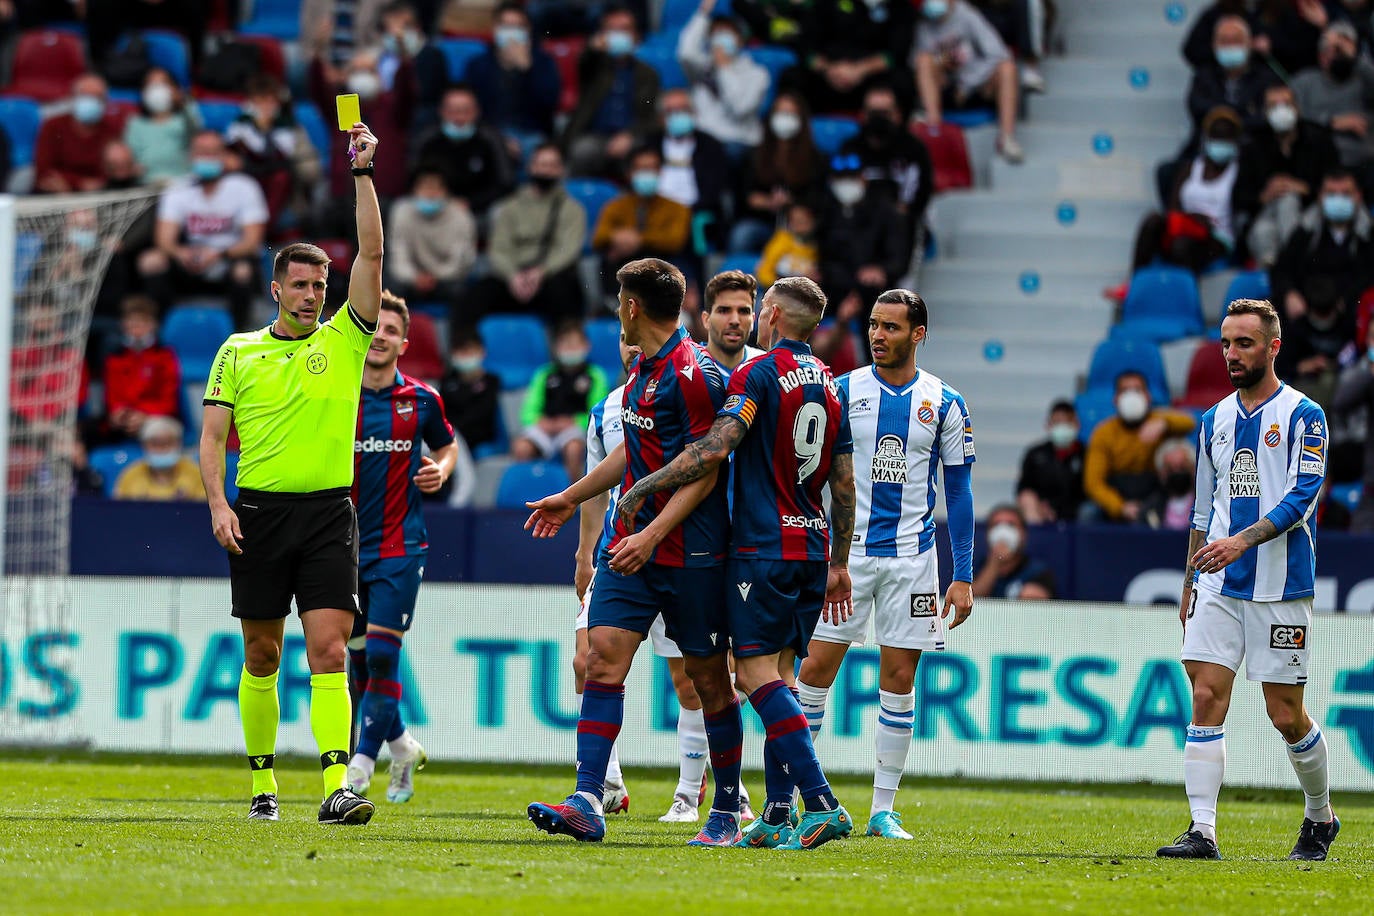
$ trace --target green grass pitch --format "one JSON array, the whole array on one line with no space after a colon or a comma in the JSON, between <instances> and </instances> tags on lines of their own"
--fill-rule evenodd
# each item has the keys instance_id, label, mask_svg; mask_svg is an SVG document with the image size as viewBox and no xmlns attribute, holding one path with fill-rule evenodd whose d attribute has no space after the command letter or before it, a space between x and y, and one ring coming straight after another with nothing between
<instances>
[{"instance_id":1,"label":"green grass pitch","mask_svg":"<svg viewBox=\"0 0 1374 916\"><path fill-rule=\"evenodd\" d=\"M313 760L279 761L284 821L274 824L245 821L248 772L231 760L199 758L22 754L10 753L0 765L5 801L0 836L1 913L217 912L271 913L533 913L588 914L741 912L1072 912L1369 913L1374 796L1337 796L1343 830L1328 863L1285 862L1302 815L1299 792L1226 791L1221 801L1223 863L1158 861L1152 853L1187 825L1186 802L1180 788L969 783L908 778L898 800L913 842L899 843L854 836L810 852L692 849L683 845L693 832L687 825L659 825L675 780L667 772L628 770L632 813L611 818L606 843L584 844L540 834L524 817L530 800L560 800L572 784L571 769L433 765L418 776L416 798L408 805L379 804L371 826L322 828L314 822L321 791ZM864 825L870 797L866 781L845 779L835 785L840 798ZM759 773L745 783L763 789Z\"/></svg>"}]
</instances>

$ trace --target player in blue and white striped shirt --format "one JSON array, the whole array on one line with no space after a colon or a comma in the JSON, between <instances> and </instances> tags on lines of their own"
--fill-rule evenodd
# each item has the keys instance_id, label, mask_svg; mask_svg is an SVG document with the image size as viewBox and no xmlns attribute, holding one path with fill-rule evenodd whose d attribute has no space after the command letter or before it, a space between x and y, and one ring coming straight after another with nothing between
<instances>
[{"instance_id":1,"label":"player in blue and white striped shirt","mask_svg":"<svg viewBox=\"0 0 1374 916\"><path fill-rule=\"evenodd\" d=\"M973 505L969 477L975 456L971 421L963 398L951 387L916 365L916 352L927 331L927 306L916 293L898 289L879 295L868 322L873 365L856 370L838 380L847 395L849 422L854 442L853 464L857 502L850 565L854 611L847 621L822 621L815 630L796 685L814 737L819 732L829 691L849 646L864 644L871 622L881 652L874 788L868 835L911 840L893 806L912 740L915 671L922 650L944 650L945 616L954 610L953 628L972 612ZM934 536L938 470L942 465L954 566L953 579L941 605Z\"/></svg>"},{"instance_id":2,"label":"player in blue and white striped shirt","mask_svg":"<svg viewBox=\"0 0 1374 916\"><path fill-rule=\"evenodd\" d=\"M1216 838L1216 809L1225 763L1225 721L1237 669L1245 662L1248 680L1261 681L1269 718L1286 742L1289 758L1306 797L1304 820L1290 859L1323 860L1341 825L1330 807L1326 741L1303 705L1312 623L1315 563L1312 521L1326 470L1328 431L1322 408L1278 379L1272 365L1281 345L1279 315L1269 302L1243 299L1231 302L1222 326L1222 350L1236 392L1205 413L1199 438L1196 500L1180 612L1185 631L1182 658L1193 688L1192 723L1188 726L1184 755L1185 786L1192 811L1192 825L1175 843L1157 850L1160 857L1220 859Z\"/></svg>"}]
</instances>

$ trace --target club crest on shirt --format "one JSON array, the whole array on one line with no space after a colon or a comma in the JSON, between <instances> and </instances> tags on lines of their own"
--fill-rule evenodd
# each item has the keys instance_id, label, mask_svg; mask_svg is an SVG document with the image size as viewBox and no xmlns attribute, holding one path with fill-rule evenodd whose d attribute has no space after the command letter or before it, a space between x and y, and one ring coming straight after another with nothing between
<instances>
[{"instance_id":1,"label":"club crest on shirt","mask_svg":"<svg viewBox=\"0 0 1374 916\"><path fill-rule=\"evenodd\" d=\"M917 412L917 419L922 423L928 425L934 422L935 418L935 413L931 401L923 400Z\"/></svg>"},{"instance_id":2,"label":"club crest on shirt","mask_svg":"<svg viewBox=\"0 0 1374 916\"><path fill-rule=\"evenodd\" d=\"M907 470L907 461L904 444L899 436L893 435L885 435L878 440L871 465L871 478L874 483L889 483L904 484L908 483Z\"/></svg>"},{"instance_id":3,"label":"club crest on shirt","mask_svg":"<svg viewBox=\"0 0 1374 916\"><path fill-rule=\"evenodd\" d=\"M1270 428L1265 434L1263 438L1265 445L1270 448L1275 448L1280 444L1281 440L1280 428L1278 424L1272 424Z\"/></svg>"},{"instance_id":4,"label":"club crest on shirt","mask_svg":"<svg viewBox=\"0 0 1374 916\"><path fill-rule=\"evenodd\" d=\"M415 407L415 401L408 399L402 399L394 401L394 408L397 415L403 419L409 418L414 413Z\"/></svg>"},{"instance_id":5,"label":"club crest on shirt","mask_svg":"<svg viewBox=\"0 0 1374 916\"><path fill-rule=\"evenodd\" d=\"M1255 453L1249 449L1240 449L1235 454L1231 465L1229 477L1231 499L1248 498L1258 498L1260 494L1260 480Z\"/></svg>"},{"instance_id":6,"label":"club crest on shirt","mask_svg":"<svg viewBox=\"0 0 1374 916\"><path fill-rule=\"evenodd\" d=\"M652 402L657 389L658 379L650 379L647 383L642 398L642 402L647 404Z\"/></svg>"}]
</instances>

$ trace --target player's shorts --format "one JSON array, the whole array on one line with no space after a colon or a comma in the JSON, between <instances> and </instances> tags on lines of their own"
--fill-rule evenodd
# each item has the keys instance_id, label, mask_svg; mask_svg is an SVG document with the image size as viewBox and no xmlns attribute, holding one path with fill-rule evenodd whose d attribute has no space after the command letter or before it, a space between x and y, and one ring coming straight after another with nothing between
<instances>
[{"instance_id":1,"label":"player's shorts","mask_svg":"<svg viewBox=\"0 0 1374 916\"><path fill-rule=\"evenodd\" d=\"M1313 601L1311 597L1279 602L1257 602L1228 596L1194 587L1185 625L1185 634L1181 656L1184 661L1210 662L1237 671L1244 660L1247 680L1269 683L1305 684L1307 679Z\"/></svg>"},{"instance_id":2,"label":"player's shorts","mask_svg":"<svg viewBox=\"0 0 1374 916\"><path fill-rule=\"evenodd\" d=\"M727 563L726 583L726 601L733 652L738 657L767 656L791 647L799 657L806 657L808 644L820 618L827 584L828 564L823 561L792 561L732 558Z\"/></svg>"},{"instance_id":3,"label":"player's shorts","mask_svg":"<svg viewBox=\"0 0 1374 916\"><path fill-rule=\"evenodd\" d=\"M298 494L240 490L233 506L243 535L242 555L229 554L232 612L235 617L253 620L274 620L289 616L293 597L299 614L318 608L337 608L358 612L358 530L356 514L347 489Z\"/></svg>"},{"instance_id":4,"label":"player's shorts","mask_svg":"<svg viewBox=\"0 0 1374 916\"><path fill-rule=\"evenodd\" d=\"M683 658L682 652L674 641L668 637L664 620L661 614L652 624L649 633L653 654L659 657L670 659Z\"/></svg>"},{"instance_id":5,"label":"player's shorts","mask_svg":"<svg viewBox=\"0 0 1374 916\"><path fill-rule=\"evenodd\" d=\"M423 552L418 555L371 560L359 563L359 575L361 612L354 625L353 636L364 635L368 624L402 632L407 631L413 622L416 603L427 557Z\"/></svg>"},{"instance_id":6,"label":"player's shorts","mask_svg":"<svg viewBox=\"0 0 1374 916\"><path fill-rule=\"evenodd\" d=\"M609 554L602 551L595 574L596 587L588 606L588 627L610 626L647 635L658 615L663 615L666 635L688 656L709 657L726 650L728 646L727 617L721 600L725 567L678 568L648 563L636 575L624 576L609 567Z\"/></svg>"},{"instance_id":7,"label":"player's shorts","mask_svg":"<svg viewBox=\"0 0 1374 916\"><path fill-rule=\"evenodd\" d=\"M941 650L945 648L946 624L940 613L937 551L931 549L912 557L885 557L851 556L849 567L853 589L852 612L848 620L838 624L821 621L816 627L814 638L829 642L859 646L864 645L871 630L877 645L903 649Z\"/></svg>"},{"instance_id":8,"label":"player's shorts","mask_svg":"<svg viewBox=\"0 0 1374 916\"><path fill-rule=\"evenodd\" d=\"M529 426L522 433L523 437L531 441L538 449L544 458L555 459L560 457L564 448L573 441L582 441L586 435L585 425L580 427L573 423L558 434L551 436L536 425Z\"/></svg>"}]
</instances>

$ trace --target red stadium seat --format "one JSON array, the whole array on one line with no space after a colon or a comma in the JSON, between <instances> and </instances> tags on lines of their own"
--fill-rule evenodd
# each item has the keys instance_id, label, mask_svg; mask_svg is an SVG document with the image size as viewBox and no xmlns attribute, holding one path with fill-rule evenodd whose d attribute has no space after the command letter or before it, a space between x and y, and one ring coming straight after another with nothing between
<instances>
[{"instance_id":1,"label":"red stadium seat","mask_svg":"<svg viewBox=\"0 0 1374 916\"><path fill-rule=\"evenodd\" d=\"M67 97L72 80L87 70L84 47L80 37L70 32L59 30L35 30L25 32L20 36L14 55L11 83L6 89L7 93L29 96L41 102L52 102Z\"/></svg>"},{"instance_id":2,"label":"red stadium seat","mask_svg":"<svg viewBox=\"0 0 1374 916\"><path fill-rule=\"evenodd\" d=\"M1208 341L1199 346L1191 360L1184 393L1178 400L1176 406L1203 409L1209 408L1235 390L1230 381L1220 347L1216 342Z\"/></svg>"},{"instance_id":3,"label":"red stadium seat","mask_svg":"<svg viewBox=\"0 0 1374 916\"><path fill-rule=\"evenodd\" d=\"M271 35L260 35L242 34L236 36L236 40L244 44L258 47L260 54L259 63L261 71L274 77L282 83L286 83L286 68L285 55L280 41Z\"/></svg>"},{"instance_id":4,"label":"red stadium seat","mask_svg":"<svg viewBox=\"0 0 1374 916\"><path fill-rule=\"evenodd\" d=\"M579 87L578 78L578 62L586 43L585 38L577 36L546 40L543 44L543 49L552 56L557 66L561 80L561 91L559 109L561 113L571 112L577 105Z\"/></svg>"},{"instance_id":5,"label":"red stadium seat","mask_svg":"<svg viewBox=\"0 0 1374 916\"><path fill-rule=\"evenodd\" d=\"M407 375L433 383L443 376L446 364L435 322L429 315L413 310L410 314L409 343L407 352L400 357L399 369Z\"/></svg>"},{"instance_id":6,"label":"red stadium seat","mask_svg":"<svg viewBox=\"0 0 1374 916\"><path fill-rule=\"evenodd\" d=\"M349 240L340 238L328 238L315 243L328 254L331 260L330 273L346 274L350 272L355 255L353 244Z\"/></svg>"},{"instance_id":7,"label":"red stadium seat","mask_svg":"<svg viewBox=\"0 0 1374 916\"><path fill-rule=\"evenodd\" d=\"M925 143L930 153L935 172L934 183L936 193L973 187L973 175L963 131L956 125L946 122L940 126L938 133L933 133L928 125L919 122L912 132Z\"/></svg>"}]
</instances>

